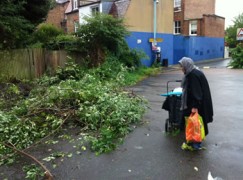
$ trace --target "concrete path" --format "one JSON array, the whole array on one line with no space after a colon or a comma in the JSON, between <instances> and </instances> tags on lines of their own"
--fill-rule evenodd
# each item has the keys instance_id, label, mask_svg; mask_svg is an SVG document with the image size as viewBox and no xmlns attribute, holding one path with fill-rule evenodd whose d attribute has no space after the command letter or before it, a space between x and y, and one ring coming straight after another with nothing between
<instances>
[{"instance_id":1,"label":"concrete path","mask_svg":"<svg viewBox=\"0 0 243 180\"><path fill-rule=\"evenodd\" d=\"M124 143L114 152L97 156L93 153L86 151L80 155L74 154L72 158L66 159L51 170L57 180L160 180L206 180L210 171L213 177L219 177L225 180L243 180L243 112L242 108L243 104L243 98L242 94L243 88L243 70L236 70L225 68L229 59L215 64L209 68L210 64L200 64L200 67L207 67L204 71L210 84L214 108L214 122L209 125L209 133L203 145L208 149L195 152L182 151L180 147L184 140L184 134L182 133L176 136L165 135L164 131L165 119L169 117L167 111L160 109L165 98L159 95L166 92L166 82L170 80L182 79L182 72L173 68L158 75L147 79L130 88L136 93L143 96L149 100L149 107L147 112L144 117L145 124L135 128L134 131L127 136ZM70 145L64 144L59 144L59 150L67 149L67 151L71 149ZM17 169L12 169L11 172L16 175L13 179L20 179L16 174ZM175 87L179 84L174 84Z\"/></svg>"}]
</instances>

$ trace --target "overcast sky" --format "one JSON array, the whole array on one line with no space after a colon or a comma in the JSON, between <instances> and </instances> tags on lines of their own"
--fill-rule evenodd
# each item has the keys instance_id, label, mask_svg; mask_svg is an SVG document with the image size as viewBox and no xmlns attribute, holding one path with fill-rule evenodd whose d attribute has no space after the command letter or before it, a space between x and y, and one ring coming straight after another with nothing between
<instances>
[{"instance_id":1,"label":"overcast sky","mask_svg":"<svg viewBox=\"0 0 243 180\"><path fill-rule=\"evenodd\" d=\"M226 28L233 24L232 20L240 14L243 13L243 0L216 0L216 12L215 14L219 16L225 17L225 28Z\"/></svg>"}]
</instances>

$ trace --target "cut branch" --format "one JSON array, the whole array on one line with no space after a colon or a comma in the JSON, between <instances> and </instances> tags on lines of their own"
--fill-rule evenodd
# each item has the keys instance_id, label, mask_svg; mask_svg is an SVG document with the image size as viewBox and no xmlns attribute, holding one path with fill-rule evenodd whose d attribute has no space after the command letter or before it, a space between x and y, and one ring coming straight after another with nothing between
<instances>
[{"instance_id":1,"label":"cut branch","mask_svg":"<svg viewBox=\"0 0 243 180\"><path fill-rule=\"evenodd\" d=\"M45 173L46 180L53 180L53 176L49 170L37 159L31 155L14 147L15 146L12 146L3 142L0 142L0 143L9 148L14 150L15 151L20 154L28 157L34 161L38 164L44 169Z\"/></svg>"}]
</instances>

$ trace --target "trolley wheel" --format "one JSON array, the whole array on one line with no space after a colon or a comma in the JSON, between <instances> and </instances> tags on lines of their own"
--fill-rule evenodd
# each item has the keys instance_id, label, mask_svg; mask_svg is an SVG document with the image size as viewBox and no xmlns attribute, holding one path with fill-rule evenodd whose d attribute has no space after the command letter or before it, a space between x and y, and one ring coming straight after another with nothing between
<instances>
[{"instance_id":1,"label":"trolley wheel","mask_svg":"<svg viewBox=\"0 0 243 180\"><path fill-rule=\"evenodd\" d=\"M165 132L170 132L171 130L171 122L170 124L169 119L166 119L165 126Z\"/></svg>"}]
</instances>

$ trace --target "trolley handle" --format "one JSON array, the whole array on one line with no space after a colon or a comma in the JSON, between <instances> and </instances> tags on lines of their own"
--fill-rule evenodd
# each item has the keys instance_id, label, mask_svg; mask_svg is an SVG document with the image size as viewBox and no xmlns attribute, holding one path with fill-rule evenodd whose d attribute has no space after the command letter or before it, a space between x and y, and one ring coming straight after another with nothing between
<instances>
[{"instance_id":1,"label":"trolley handle","mask_svg":"<svg viewBox=\"0 0 243 180\"><path fill-rule=\"evenodd\" d=\"M169 83L174 82L182 82L182 80L170 80L172 81L167 81L167 94L169 89L169 87L168 89Z\"/></svg>"}]
</instances>

